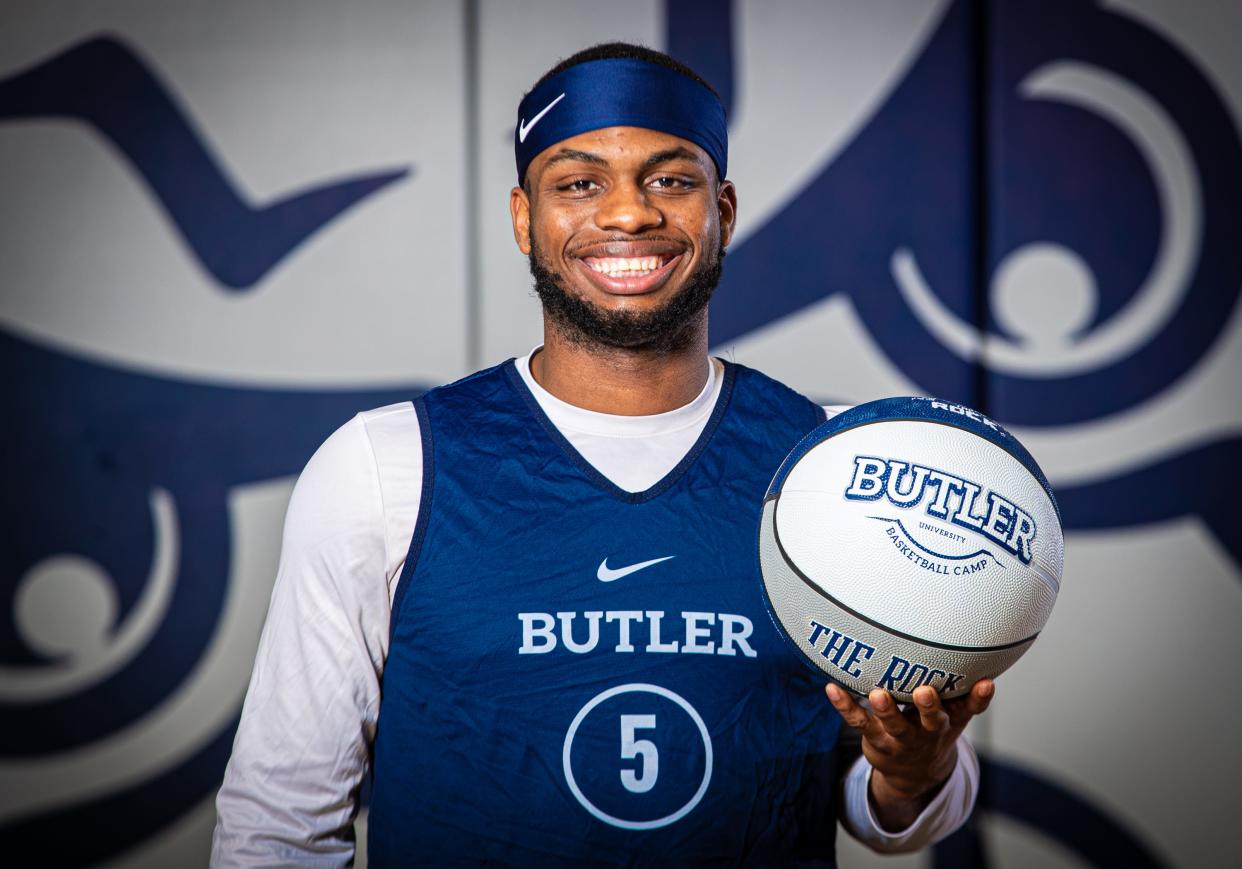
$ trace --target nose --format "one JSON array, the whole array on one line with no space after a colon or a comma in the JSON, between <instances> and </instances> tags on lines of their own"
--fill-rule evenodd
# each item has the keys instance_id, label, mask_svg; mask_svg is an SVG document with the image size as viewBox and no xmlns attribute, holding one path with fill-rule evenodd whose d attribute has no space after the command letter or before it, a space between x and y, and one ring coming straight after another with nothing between
<instances>
[{"instance_id":1,"label":"nose","mask_svg":"<svg viewBox=\"0 0 1242 869\"><path fill-rule=\"evenodd\" d=\"M653 202L642 187L634 183L630 182L615 185L601 198L595 216L596 226L602 230L620 231L629 234L634 234L663 225L664 219L662 212Z\"/></svg>"}]
</instances>

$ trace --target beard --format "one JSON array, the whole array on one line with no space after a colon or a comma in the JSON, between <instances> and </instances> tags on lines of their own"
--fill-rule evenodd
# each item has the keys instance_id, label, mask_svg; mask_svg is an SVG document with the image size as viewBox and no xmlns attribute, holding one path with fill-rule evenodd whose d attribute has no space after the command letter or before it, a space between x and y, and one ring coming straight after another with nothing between
<instances>
[{"instance_id":1,"label":"beard","mask_svg":"<svg viewBox=\"0 0 1242 869\"><path fill-rule=\"evenodd\" d=\"M615 349L640 350L661 354L672 354L685 350L694 342L701 321L699 315L707 305L720 280L725 249L721 245L713 259L698 266L681 289L659 308L647 311L607 310L572 292L561 274L545 265L532 235L529 262L535 290L541 300L545 314L557 330L570 342L586 349Z\"/></svg>"}]
</instances>

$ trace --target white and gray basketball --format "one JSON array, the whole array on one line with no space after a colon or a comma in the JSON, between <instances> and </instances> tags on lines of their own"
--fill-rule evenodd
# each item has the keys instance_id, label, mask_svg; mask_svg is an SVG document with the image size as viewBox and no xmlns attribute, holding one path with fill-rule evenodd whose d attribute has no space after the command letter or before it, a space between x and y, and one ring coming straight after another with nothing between
<instances>
[{"instance_id":1,"label":"white and gray basketball","mask_svg":"<svg viewBox=\"0 0 1242 869\"><path fill-rule=\"evenodd\" d=\"M977 679L1000 675L1030 647L1048 619L1060 585L1063 566L1063 539L1058 508L1048 482L1030 454L1002 426L966 407L932 398L889 398L857 406L818 426L790 453L775 476L765 500L759 538L761 570L770 610L778 627L809 660L833 681L862 696L878 685L905 703L919 685L930 684L946 699L964 694Z\"/></svg>"}]
</instances>

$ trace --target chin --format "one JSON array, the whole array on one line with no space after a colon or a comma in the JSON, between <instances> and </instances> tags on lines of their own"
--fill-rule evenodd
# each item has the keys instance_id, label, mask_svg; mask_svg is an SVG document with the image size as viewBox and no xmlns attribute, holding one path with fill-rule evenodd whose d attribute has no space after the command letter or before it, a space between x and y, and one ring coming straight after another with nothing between
<instances>
[{"instance_id":1,"label":"chin","mask_svg":"<svg viewBox=\"0 0 1242 869\"><path fill-rule=\"evenodd\" d=\"M655 290L644 293L612 293L592 285L587 293L544 263L533 243L529 259L535 290L542 302L546 318L561 336L575 345L592 349L619 349L667 354L683 351L704 339L706 306L720 278L724 251L710 263L696 267L678 287L671 287L672 268Z\"/></svg>"}]
</instances>

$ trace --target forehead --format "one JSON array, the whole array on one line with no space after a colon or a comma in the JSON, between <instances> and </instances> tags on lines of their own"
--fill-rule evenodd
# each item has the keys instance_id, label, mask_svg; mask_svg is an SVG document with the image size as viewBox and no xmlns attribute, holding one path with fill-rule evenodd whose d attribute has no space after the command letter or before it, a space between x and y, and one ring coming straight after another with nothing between
<instances>
[{"instance_id":1,"label":"forehead","mask_svg":"<svg viewBox=\"0 0 1242 869\"><path fill-rule=\"evenodd\" d=\"M645 166L654 158L691 160L697 163L706 171L714 168L711 158L700 146L686 139L664 132L640 127L612 126L586 132L558 142L539 154L531 163L527 174L537 174L550 164L560 163L570 156L580 160L587 160L586 154L598 159L600 165L621 169L630 169Z\"/></svg>"}]
</instances>

